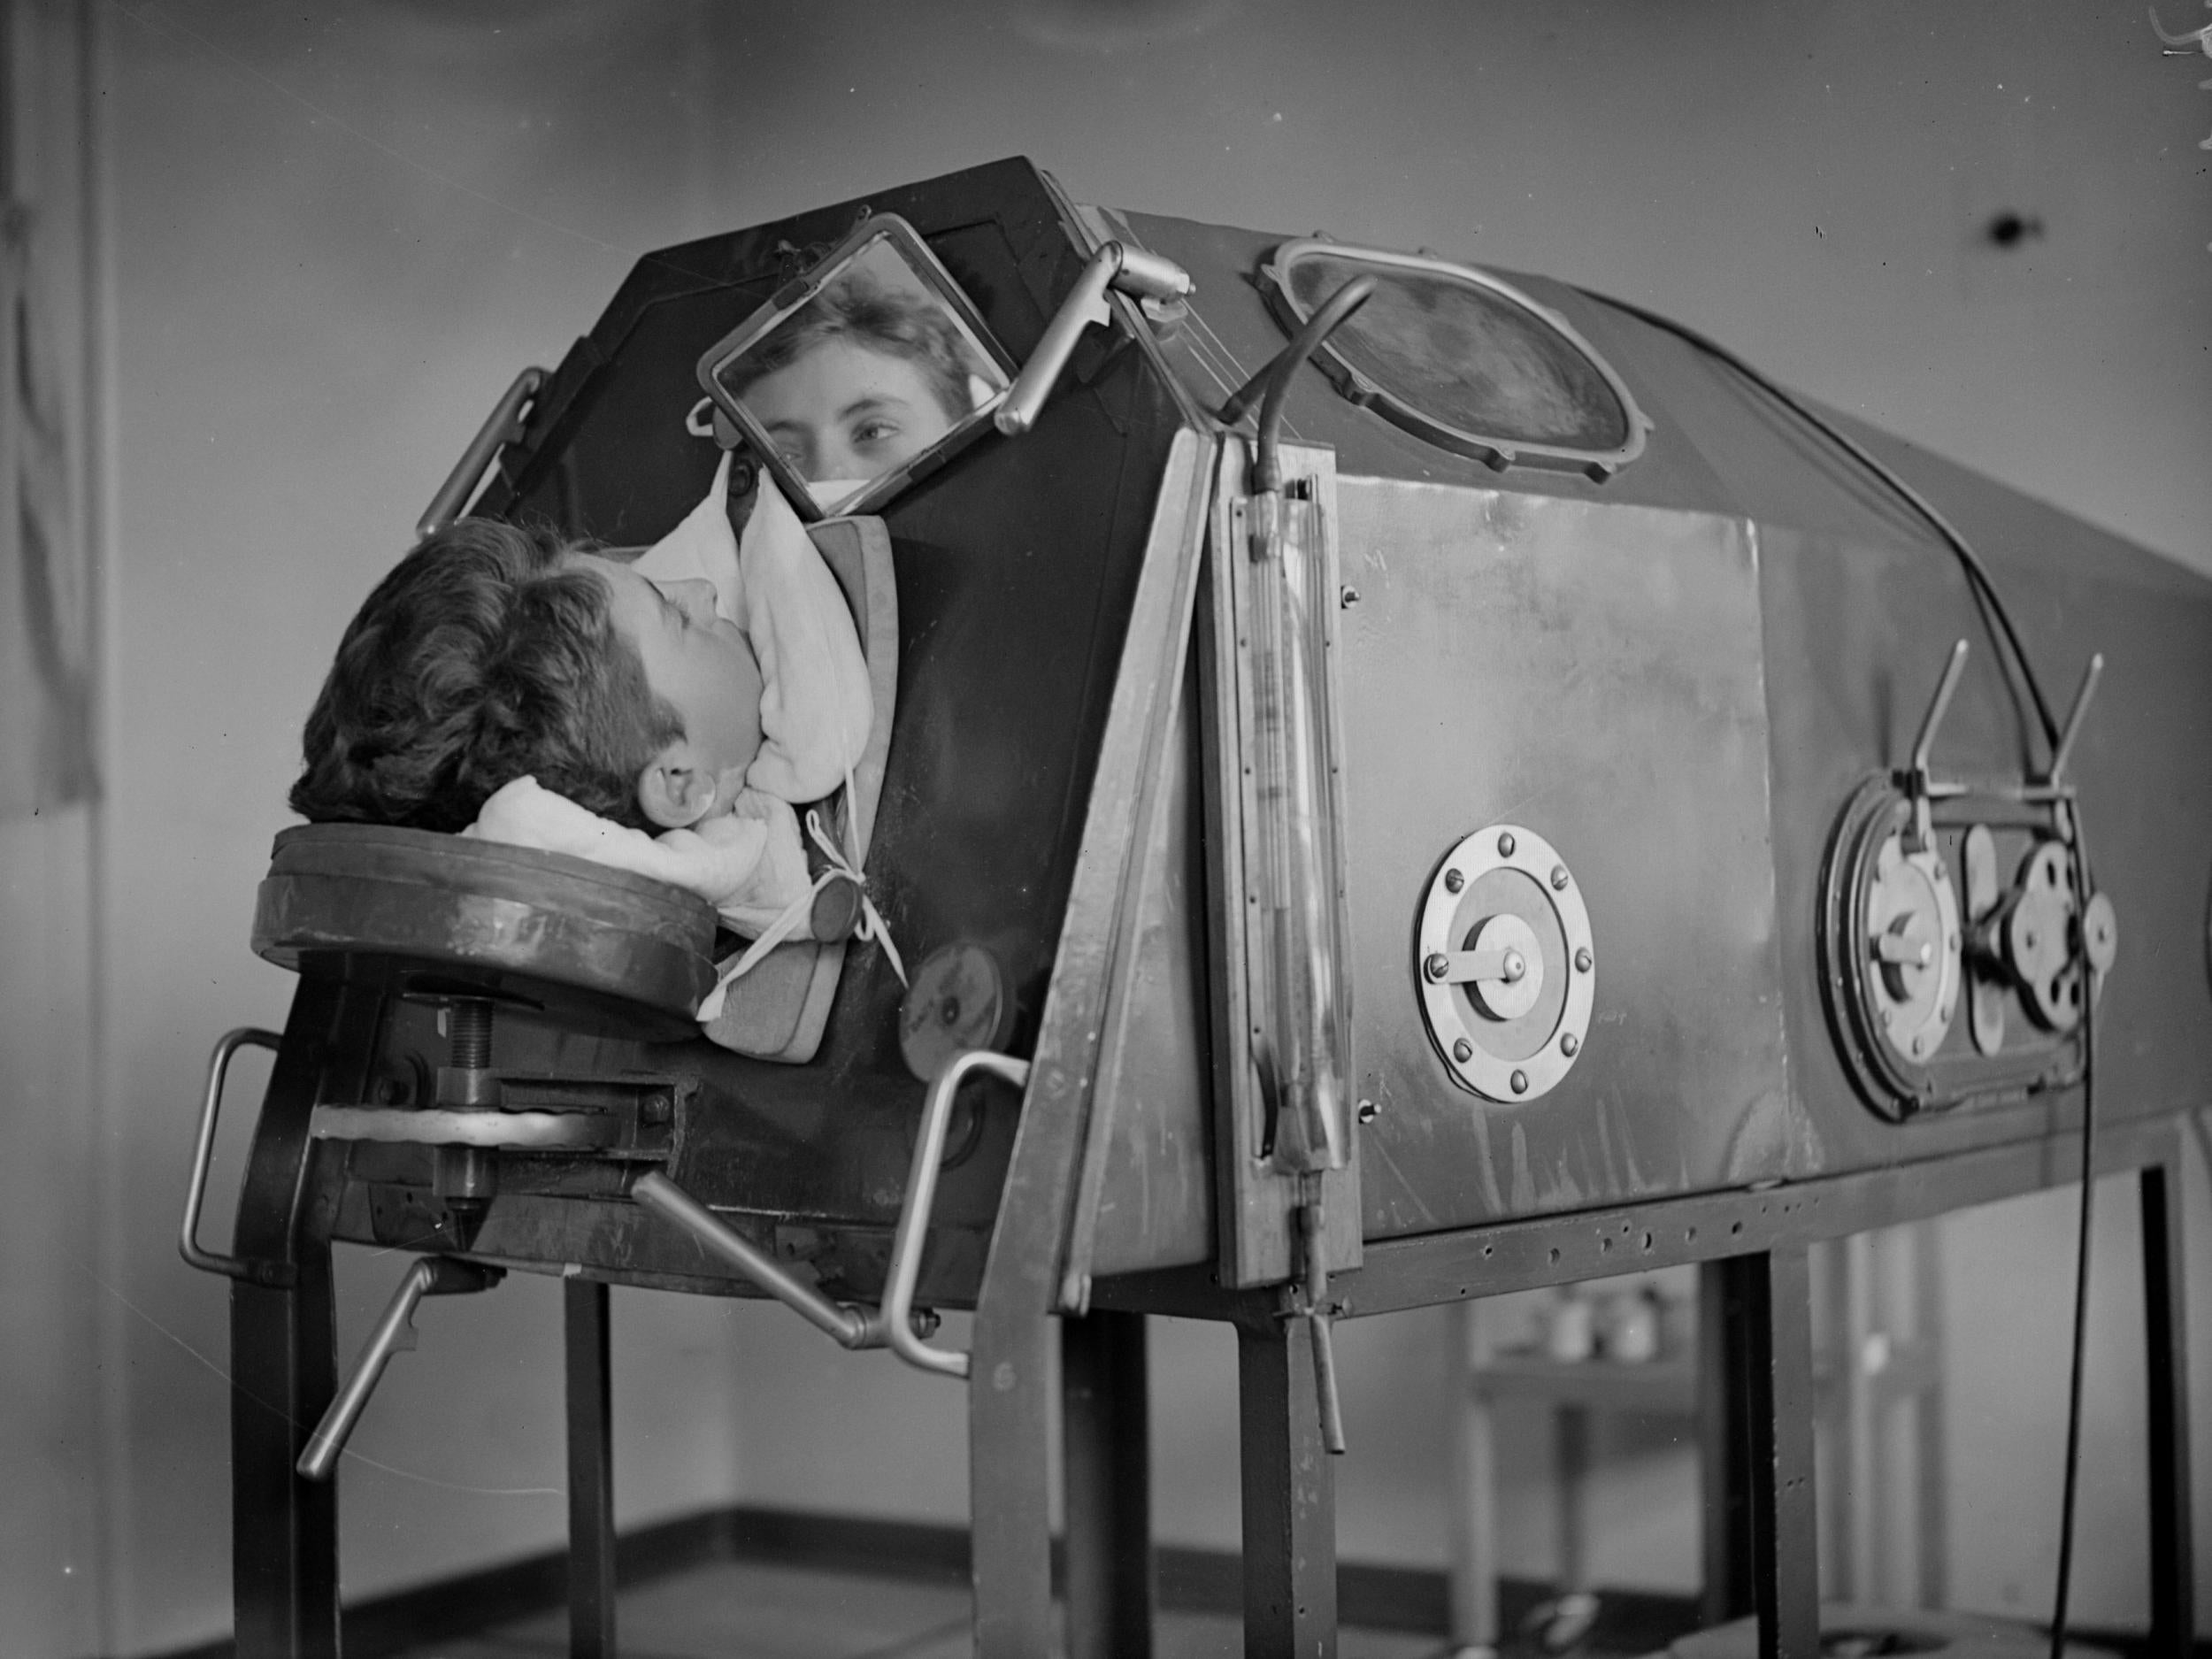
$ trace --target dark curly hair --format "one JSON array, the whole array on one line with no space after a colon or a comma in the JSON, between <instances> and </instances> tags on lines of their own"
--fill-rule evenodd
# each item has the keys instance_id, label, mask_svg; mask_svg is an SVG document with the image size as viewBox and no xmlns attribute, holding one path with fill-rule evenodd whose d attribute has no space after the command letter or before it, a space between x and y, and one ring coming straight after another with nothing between
<instances>
[{"instance_id":1,"label":"dark curly hair","mask_svg":"<svg viewBox=\"0 0 2212 1659\"><path fill-rule=\"evenodd\" d=\"M942 311L924 300L894 291L869 273L856 269L830 282L721 374L724 385L737 397L756 381L790 365L819 344L841 339L914 364L945 416L956 424L973 411L967 378L973 370L973 353Z\"/></svg>"},{"instance_id":2,"label":"dark curly hair","mask_svg":"<svg viewBox=\"0 0 2212 1659\"><path fill-rule=\"evenodd\" d=\"M679 712L652 694L638 654L614 629L605 583L567 557L587 549L493 520L465 518L429 534L380 580L349 626L303 732L303 772L289 794L291 808L311 821L368 822L452 832L466 827L494 790L524 774L596 813L634 827L650 828L635 798L638 776L667 743L684 734Z\"/></svg>"}]
</instances>

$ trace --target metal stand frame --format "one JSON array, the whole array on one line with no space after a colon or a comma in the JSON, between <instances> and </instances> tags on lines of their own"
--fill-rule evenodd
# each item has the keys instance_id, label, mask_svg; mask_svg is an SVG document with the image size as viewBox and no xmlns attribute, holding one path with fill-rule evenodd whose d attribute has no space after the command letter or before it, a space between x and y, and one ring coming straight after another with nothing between
<instances>
[{"instance_id":1,"label":"metal stand frame","mask_svg":"<svg viewBox=\"0 0 2212 1659\"><path fill-rule=\"evenodd\" d=\"M1225 1319L1238 1331L1248 1654L1334 1654L1336 1612L1333 1471L1320 1441L1309 1330L1280 1290L1223 1291L1202 1266L1097 1280L1088 1317L1054 1323L1048 1263L1066 1184L1009 1179L978 1311L970 1399L976 1653L1030 1659L1056 1647L1047 1477L1056 1405L1064 1409L1067 1483L1067 1650L1077 1657L1148 1653L1153 1606L1143 1316ZM1818 1648L1809 1242L1924 1218L2078 1179L2079 1141L2065 1135L1775 1187L1702 1194L1367 1245L1364 1265L1332 1281L1340 1317L1355 1317L1681 1263L1701 1263L1721 1318L1705 1320L1708 1374L1724 1380L1705 1397L1707 1612L1715 1618L1758 1614L1761 1659L1816 1659ZM316 1097L358 1087L376 1025L374 990L303 980L265 1100L242 1194L234 1248L247 1266L233 1289L233 1524L239 1659L334 1659L340 1650L335 1486L301 1479L294 1466L337 1385L329 1238L342 1171L306 1130ZM2099 1136L2099 1173L2136 1172L2140 1185L2147 1340L2152 1653L2185 1654L2193 1625L2179 1125L2172 1118L2120 1124ZM611 1659L615 1650L607 1286L576 1279L566 1285L573 1654ZM1023 1125L1031 1156L1056 1164L1068 1156L1067 1125L1035 1117ZM1062 1399L1048 1386L1060 1343Z\"/></svg>"},{"instance_id":2,"label":"metal stand frame","mask_svg":"<svg viewBox=\"0 0 2212 1659\"><path fill-rule=\"evenodd\" d=\"M1761 1659L1817 1659L1819 1650L1809 1242L1918 1220L2078 1179L2080 1142L2064 1135L1769 1188L1708 1194L1456 1233L1368 1242L1363 1267L1332 1281L1343 1318L1378 1314L1690 1262L1701 1264L1708 1305L1722 1314L1701 1321L1704 1375L1722 1381L1703 1392L1705 1613L1709 1623L1756 1613ZM1319 1452L1310 1366L1279 1293L1223 1293L1202 1267L1100 1280L1094 1306L1235 1322L1238 1329L1243 1428L1247 1654L1334 1654L1335 1563L1329 1460ZM2178 1125L2162 1118L2100 1131L2098 1174L2136 1172L2141 1186L2147 1330L2152 1652L2181 1659L2193 1630Z\"/></svg>"}]
</instances>

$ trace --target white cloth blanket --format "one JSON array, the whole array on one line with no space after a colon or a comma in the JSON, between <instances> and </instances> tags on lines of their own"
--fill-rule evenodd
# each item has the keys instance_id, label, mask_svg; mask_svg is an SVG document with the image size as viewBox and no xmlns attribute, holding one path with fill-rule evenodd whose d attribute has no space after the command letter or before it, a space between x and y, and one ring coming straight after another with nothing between
<instances>
[{"instance_id":1,"label":"white cloth blanket","mask_svg":"<svg viewBox=\"0 0 2212 1659\"><path fill-rule=\"evenodd\" d=\"M642 555L633 568L658 581L703 578L714 585L718 612L746 632L762 673L762 745L731 808L695 826L653 835L609 821L522 777L490 796L464 835L571 854L681 887L712 902L734 932L757 938L813 894L795 806L832 795L864 751L874 716L868 672L853 620L838 585L772 478L764 474L741 541L731 530L726 506L731 457L725 454L707 495L672 532ZM782 936L807 936L803 925Z\"/></svg>"}]
</instances>

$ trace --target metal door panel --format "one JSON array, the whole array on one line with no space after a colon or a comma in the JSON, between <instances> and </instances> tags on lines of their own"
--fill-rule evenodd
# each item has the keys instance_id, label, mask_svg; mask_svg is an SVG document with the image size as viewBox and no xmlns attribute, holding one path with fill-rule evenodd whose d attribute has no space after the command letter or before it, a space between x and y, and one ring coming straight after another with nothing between
<instances>
[{"instance_id":1,"label":"metal door panel","mask_svg":"<svg viewBox=\"0 0 2212 1659\"><path fill-rule=\"evenodd\" d=\"M1358 1093L1378 1110L1363 1135L1364 1229L1379 1238L1784 1175L1818 1165L1818 1145L1787 1084L1767 803L1767 741L1755 545L1745 524L1730 518L1369 479L1340 480L1345 583L1343 695ZM1515 822L1549 840L1570 866L1590 911L1597 958L1595 1008L1584 1052L1555 1090L1526 1104L1489 1104L1451 1082L1420 1016L1413 938L1423 896L1445 852L1474 829Z\"/></svg>"}]
</instances>

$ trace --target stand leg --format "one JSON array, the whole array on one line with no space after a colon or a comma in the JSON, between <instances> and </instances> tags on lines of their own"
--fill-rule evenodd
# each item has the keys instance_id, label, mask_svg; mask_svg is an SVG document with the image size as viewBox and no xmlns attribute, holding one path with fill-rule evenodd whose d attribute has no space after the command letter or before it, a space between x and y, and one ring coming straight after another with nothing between
<instances>
[{"instance_id":1,"label":"stand leg","mask_svg":"<svg viewBox=\"0 0 2212 1659\"><path fill-rule=\"evenodd\" d=\"M1751 1579L1752 1541L1747 1461L1749 1440L1745 1379L1734 1360L1741 1340L1732 1297L1732 1276L1727 1261L1711 1261L1700 1265L1697 1338L1702 1574L1701 1619L1708 1627L1740 1618L1756 1610Z\"/></svg>"},{"instance_id":2,"label":"stand leg","mask_svg":"<svg viewBox=\"0 0 2212 1659\"><path fill-rule=\"evenodd\" d=\"M1303 1320L1286 1320L1252 1329L1238 1326L1240 1392L1245 1651L1253 1659L1333 1659L1336 1653L1336 1572L1333 1468L1321 1439L1309 1327Z\"/></svg>"},{"instance_id":3,"label":"stand leg","mask_svg":"<svg viewBox=\"0 0 2212 1659\"><path fill-rule=\"evenodd\" d=\"M1933 1223L1923 1221L1912 1226L1914 1339L1930 1364L1928 1377L1914 1398L1916 1508L1917 1607L1943 1608L1949 1604L1947 1570L1948 1526L1947 1483L1943 1474L1945 1407L1940 1345L1944 1340L1939 1236Z\"/></svg>"},{"instance_id":4,"label":"stand leg","mask_svg":"<svg viewBox=\"0 0 2212 1659\"><path fill-rule=\"evenodd\" d=\"M1497 1563L1494 1463L1490 1403L1478 1378L1491 1352L1479 1301L1471 1300L1450 1310L1454 1332L1448 1372L1448 1430L1451 1441L1450 1581L1449 1649L1455 1655L1469 1655L1498 1645Z\"/></svg>"},{"instance_id":5,"label":"stand leg","mask_svg":"<svg viewBox=\"0 0 2212 1659\"><path fill-rule=\"evenodd\" d=\"M1747 1519L1749 1587L1759 1621L1759 1659L1818 1659L1818 1636L1816 1491L1813 1472L1813 1406L1809 1265L1803 1246L1725 1259L1720 1265L1726 1390L1728 1494L1725 1503L1732 1533L1739 1517ZM1738 1593L1731 1567L1731 1594Z\"/></svg>"},{"instance_id":6,"label":"stand leg","mask_svg":"<svg viewBox=\"0 0 2212 1659\"><path fill-rule=\"evenodd\" d=\"M2192 1647L2194 1628L2185 1342L2180 1171L2177 1156L2142 1170L2140 1179L2146 1304L2150 1559L2152 1619L2148 1652L2180 1659Z\"/></svg>"},{"instance_id":7,"label":"stand leg","mask_svg":"<svg viewBox=\"0 0 2212 1659\"><path fill-rule=\"evenodd\" d=\"M977 1659L1033 1659L1053 1651L1048 1474L1051 1423L1050 1366L1056 1336L1052 1317L1040 1312L1005 1311L987 1296L977 1308L968 1392L969 1399L974 1649Z\"/></svg>"},{"instance_id":8,"label":"stand leg","mask_svg":"<svg viewBox=\"0 0 2212 1659\"><path fill-rule=\"evenodd\" d=\"M616 1649L615 1553L611 1467L610 1302L607 1284L572 1276L564 1281L564 1294L568 1471L570 1647L572 1659L614 1659Z\"/></svg>"},{"instance_id":9,"label":"stand leg","mask_svg":"<svg viewBox=\"0 0 2212 1659\"><path fill-rule=\"evenodd\" d=\"M1148 1414L1146 1331L1143 1315L1102 1312L1062 1321L1064 1432L1066 1479L1066 1605L1069 1659L1150 1659L1155 1587L1149 1523Z\"/></svg>"},{"instance_id":10,"label":"stand leg","mask_svg":"<svg viewBox=\"0 0 2212 1659\"><path fill-rule=\"evenodd\" d=\"M344 1155L306 1133L319 1086L356 1087L377 1013L377 996L311 978L298 987L248 1156L234 1229L234 1254L289 1274L289 1283L233 1282L231 1302L232 1532L235 1646L239 1659L334 1659L340 1648L336 1480L308 1481L294 1467L337 1387L335 1315L328 1242Z\"/></svg>"},{"instance_id":11,"label":"stand leg","mask_svg":"<svg viewBox=\"0 0 2212 1659\"><path fill-rule=\"evenodd\" d=\"M1554 1409L1554 1438L1557 1479L1556 1546L1558 1564L1557 1592L1563 1597L1589 1592L1585 1505L1590 1456L1591 1424L1589 1412L1579 1405L1562 1404Z\"/></svg>"},{"instance_id":12,"label":"stand leg","mask_svg":"<svg viewBox=\"0 0 2212 1659\"><path fill-rule=\"evenodd\" d=\"M231 1301L231 1410L234 1601L238 1659L334 1659L339 1652L336 1479L311 1483L293 1467L335 1394L337 1384L334 1295L327 1247L296 1254L297 1283L281 1290L234 1283Z\"/></svg>"}]
</instances>

